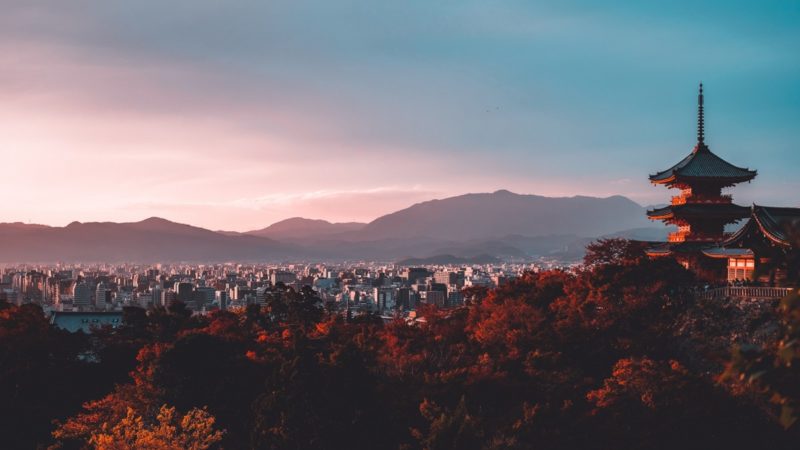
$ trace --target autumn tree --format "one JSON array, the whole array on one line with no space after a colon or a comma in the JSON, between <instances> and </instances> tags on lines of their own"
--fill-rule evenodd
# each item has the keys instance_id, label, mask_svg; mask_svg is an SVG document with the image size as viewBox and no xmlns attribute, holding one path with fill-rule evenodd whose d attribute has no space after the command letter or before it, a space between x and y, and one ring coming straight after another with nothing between
<instances>
[{"instance_id":1,"label":"autumn tree","mask_svg":"<svg viewBox=\"0 0 800 450\"><path fill-rule=\"evenodd\" d=\"M104 423L100 430L93 431L88 442L89 446L97 450L205 450L213 447L222 440L223 432L215 428L215 418L206 411L202 409L193 408L183 415L178 414L175 408L162 405L155 417L137 415L132 408L128 408L125 417L116 423Z\"/></svg>"},{"instance_id":2,"label":"autumn tree","mask_svg":"<svg viewBox=\"0 0 800 450\"><path fill-rule=\"evenodd\" d=\"M761 347L750 345L739 345L734 348L733 355L722 380L735 379L752 387L772 403L778 410L776 416L779 423L793 435L800 437L800 359L800 294L795 290L782 300L780 306L782 330L777 339L768 345Z\"/></svg>"}]
</instances>

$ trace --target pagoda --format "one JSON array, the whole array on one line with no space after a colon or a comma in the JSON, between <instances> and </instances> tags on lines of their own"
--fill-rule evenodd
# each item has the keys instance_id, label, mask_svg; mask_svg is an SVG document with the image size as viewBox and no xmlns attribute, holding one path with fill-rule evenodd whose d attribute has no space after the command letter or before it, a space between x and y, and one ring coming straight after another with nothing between
<instances>
[{"instance_id":1,"label":"pagoda","mask_svg":"<svg viewBox=\"0 0 800 450\"><path fill-rule=\"evenodd\" d=\"M704 106L703 87L700 83L698 99L698 113L697 142L691 153L682 160L668 169L649 176L651 183L681 190L679 195L673 196L668 206L647 211L647 215L652 220L659 220L678 227L677 231L669 234L667 243L647 250L650 256L659 256L672 255L687 267L693 266L704 249L718 245L726 238L725 226L750 216L750 208L734 204L730 195L724 195L722 191L739 183L750 181L758 175L756 171L734 166L713 153L706 144L704 138Z\"/></svg>"}]
</instances>

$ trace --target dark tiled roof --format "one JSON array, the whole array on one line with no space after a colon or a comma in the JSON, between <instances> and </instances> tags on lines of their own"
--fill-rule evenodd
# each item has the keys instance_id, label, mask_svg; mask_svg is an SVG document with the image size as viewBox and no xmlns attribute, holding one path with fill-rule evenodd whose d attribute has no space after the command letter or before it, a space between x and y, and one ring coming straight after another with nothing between
<instances>
[{"instance_id":1,"label":"dark tiled roof","mask_svg":"<svg viewBox=\"0 0 800 450\"><path fill-rule=\"evenodd\" d=\"M728 239L724 242L724 246L733 245L742 241L749 232L757 230L768 239L780 245L788 247L796 245L787 231L792 228L796 229L800 228L800 208L772 207L753 205L751 210L750 219L744 226Z\"/></svg>"},{"instance_id":2,"label":"dark tiled roof","mask_svg":"<svg viewBox=\"0 0 800 450\"><path fill-rule=\"evenodd\" d=\"M735 182L748 181L752 179L757 175L756 171L738 167L731 164L711 152L705 144L698 144L692 152L684 159L672 167L666 170L650 176L651 183L668 183L673 181L677 178L691 178L718 179Z\"/></svg>"},{"instance_id":3,"label":"dark tiled roof","mask_svg":"<svg viewBox=\"0 0 800 450\"><path fill-rule=\"evenodd\" d=\"M108 325L115 327L122 324L123 312L69 312L55 311L51 318L51 323L57 327L71 332L75 332L81 330L86 333L90 333L93 328L98 328Z\"/></svg>"},{"instance_id":4,"label":"dark tiled roof","mask_svg":"<svg viewBox=\"0 0 800 450\"><path fill-rule=\"evenodd\" d=\"M665 256L677 253L692 254L717 246L713 243L695 242L681 242L679 243L665 243L659 244L647 249L646 252L649 256Z\"/></svg>"},{"instance_id":5,"label":"dark tiled roof","mask_svg":"<svg viewBox=\"0 0 800 450\"><path fill-rule=\"evenodd\" d=\"M735 248L714 247L702 251L704 255L714 258L719 258L754 257L752 250L744 248Z\"/></svg>"},{"instance_id":6,"label":"dark tiled roof","mask_svg":"<svg viewBox=\"0 0 800 450\"><path fill-rule=\"evenodd\" d=\"M719 204L694 204L672 205L657 209L648 211L647 214L651 219L656 219L678 217L723 217L735 219L747 218L750 208L729 203L721 203Z\"/></svg>"}]
</instances>

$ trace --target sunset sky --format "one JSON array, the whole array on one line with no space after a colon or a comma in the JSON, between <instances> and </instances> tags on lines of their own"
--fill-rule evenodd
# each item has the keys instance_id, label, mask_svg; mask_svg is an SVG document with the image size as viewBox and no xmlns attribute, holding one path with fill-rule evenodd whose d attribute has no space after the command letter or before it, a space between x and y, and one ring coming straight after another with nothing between
<instances>
[{"instance_id":1,"label":"sunset sky","mask_svg":"<svg viewBox=\"0 0 800 450\"><path fill-rule=\"evenodd\" d=\"M757 180L734 191L737 202L800 206L800 1L575 2L402 0L120 1L0 1L0 149L4 200L0 220L64 225L72 221L136 221L153 215L214 229L249 230L292 216L364 222L420 201L471 192L509 191L552 196L623 194L644 205L665 202L672 194L647 182L647 175L675 164L691 150L695 141L697 83L706 87L706 140L712 150L736 165L759 169Z\"/></svg>"}]
</instances>

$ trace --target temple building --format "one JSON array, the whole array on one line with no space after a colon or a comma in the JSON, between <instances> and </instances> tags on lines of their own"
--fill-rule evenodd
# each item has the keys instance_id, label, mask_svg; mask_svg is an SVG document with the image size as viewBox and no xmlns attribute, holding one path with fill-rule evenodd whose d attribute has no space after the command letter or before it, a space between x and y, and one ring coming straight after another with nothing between
<instances>
[{"instance_id":1,"label":"temple building","mask_svg":"<svg viewBox=\"0 0 800 450\"><path fill-rule=\"evenodd\" d=\"M800 253L797 248L800 243L800 208L773 207L752 205L750 217L743 227L723 241L720 246L706 249L702 253L711 258L727 261L727 281L744 280L758 281L770 285L780 285L797 281L800 264Z\"/></svg>"},{"instance_id":2,"label":"temple building","mask_svg":"<svg viewBox=\"0 0 800 450\"><path fill-rule=\"evenodd\" d=\"M668 206L648 211L648 217L677 227L677 231L668 234L668 242L654 245L646 251L651 257L672 256L703 279L714 281L759 281L771 285L797 282L800 275L800 208L770 207L754 205L750 207L735 205L730 194L723 194L723 190L754 179L758 172L731 164L713 153L705 143L704 128L704 103L702 83L699 89L697 143L689 155L670 168L650 176L651 183L681 190L679 195L673 196ZM737 232L730 234L725 233L725 226L749 219Z\"/></svg>"},{"instance_id":3,"label":"temple building","mask_svg":"<svg viewBox=\"0 0 800 450\"><path fill-rule=\"evenodd\" d=\"M725 226L748 217L750 208L733 204L732 196L723 194L722 190L743 182L748 182L757 176L756 171L735 166L711 152L704 139L704 109L703 89L701 83L698 98L698 116L697 143L691 153L682 160L668 169L650 176L651 183L680 190L680 195L672 197L671 204L665 207L648 211L648 217L652 220L659 220L671 225L677 226L677 231L669 234L667 243L649 249L648 254L652 256L661 256L672 255L688 268L714 271L714 264L703 261L703 250L717 245L725 239Z\"/></svg>"}]
</instances>

